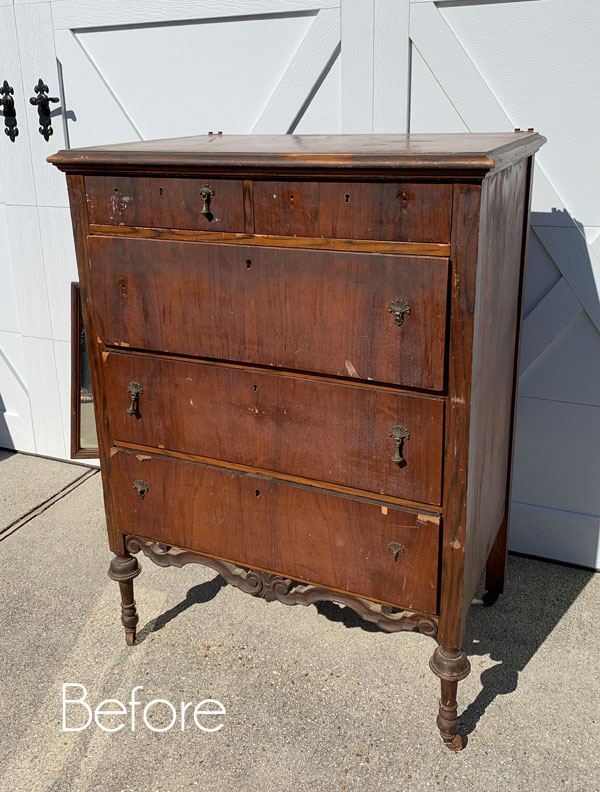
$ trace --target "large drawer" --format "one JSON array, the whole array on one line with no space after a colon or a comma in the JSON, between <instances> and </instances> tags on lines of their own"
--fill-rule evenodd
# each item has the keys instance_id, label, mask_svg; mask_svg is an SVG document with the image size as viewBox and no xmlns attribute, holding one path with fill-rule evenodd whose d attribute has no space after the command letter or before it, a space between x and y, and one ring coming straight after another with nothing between
<instances>
[{"instance_id":1,"label":"large drawer","mask_svg":"<svg viewBox=\"0 0 600 792\"><path fill-rule=\"evenodd\" d=\"M441 475L444 399L407 395L384 389L216 365L113 352L104 361L104 383L111 436L116 440L186 453L435 505L441 504ZM403 444L404 464L391 461L396 447L390 429L401 424L411 435ZM136 383L144 389L132 406L128 384Z\"/></svg>"},{"instance_id":2,"label":"large drawer","mask_svg":"<svg viewBox=\"0 0 600 792\"><path fill-rule=\"evenodd\" d=\"M89 242L94 309L101 338L105 344L342 376L441 391L444 386L444 363L448 277L448 259L389 255L262 247L91 236Z\"/></svg>"},{"instance_id":3,"label":"large drawer","mask_svg":"<svg viewBox=\"0 0 600 792\"><path fill-rule=\"evenodd\" d=\"M397 241L444 243L450 240L452 196L452 184L367 182L254 181L254 227L256 233L308 237L329 237Z\"/></svg>"},{"instance_id":4,"label":"large drawer","mask_svg":"<svg viewBox=\"0 0 600 792\"><path fill-rule=\"evenodd\" d=\"M136 177L104 175L93 176L87 175L85 181L89 220L91 224L116 225L227 232L244 232L244 209L242 180L222 179L158 177ZM207 186L213 191L205 208L202 188ZM207 214L201 211L207 207Z\"/></svg>"},{"instance_id":5,"label":"large drawer","mask_svg":"<svg viewBox=\"0 0 600 792\"><path fill-rule=\"evenodd\" d=\"M413 514L391 506L384 506L253 476L213 468L195 463L112 449L108 487L113 499L117 524L129 533L166 544L206 553L246 566L258 568L379 600L405 608L435 613L437 604L439 525L436 517Z\"/></svg>"}]
</instances>

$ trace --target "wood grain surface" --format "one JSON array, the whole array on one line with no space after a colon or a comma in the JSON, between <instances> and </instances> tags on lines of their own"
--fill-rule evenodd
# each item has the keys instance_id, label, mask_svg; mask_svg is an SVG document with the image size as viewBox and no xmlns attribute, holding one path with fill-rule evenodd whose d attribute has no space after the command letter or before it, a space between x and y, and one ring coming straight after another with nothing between
<instances>
[{"instance_id":1,"label":"wood grain surface","mask_svg":"<svg viewBox=\"0 0 600 792\"><path fill-rule=\"evenodd\" d=\"M467 527L468 463L470 448L471 373L473 350L473 325L476 302L476 287L481 185L454 185L453 206L450 301L450 327L448 365L448 397L445 423L442 542L441 559L439 642L443 645L458 648L462 645L465 627L465 615L462 609L466 534Z\"/></svg>"},{"instance_id":2,"label":"wood grain surface","mask_svg":"<svg viewBox=\"0 0 600 792\"><path fill-rule=\"evenodd\" d=\"M362 380L371 380L439 391L443 390L448 264L446 259L356 253L201 244L93 236L89 238L94 298L101 337L107 344L304 371L311 371ZM411 310L400 327L388 309L391 302L399 297L407 301Z\"/></svg>"},{"instance_id":3,"label":"wood grain surface","mask_svg":"<svg viewBox=\"0 0 600 792\"><path fill-rule=\"evenodd\" d=\"M471 405L472 416L469 463L469 488L463 612L468 611L482 568L485 564L499 529L507 519L507 491L509 483L513 432L513 404L515 396L515 375L523 273L524 227L529 211L527 184L528 161L524 160L487 179L482 193L477 291L478 299L474 320L475 344L473 359Z\"/></svg>"},{"instance_id":4,"label":"wood grain surface","mask_svg":"<svg viewBox=\"0 0 600 792\"><path fill-rule=\"evenodd\" d=\"M221 232L244 232L244 202L241 180L216 179L210 178L131 177L120 175L88 175L85 179L85 184L90 222L109 225L146 226ZM207 184L215 191L208 206L210 214L202 214L203 201L199 188Z\"/></svg>"},{"instance_id":5,"label":"wood grain surface","mask_svg":"<svg viewBox=\"0 0 600 792\"><path fill-rule=\"evenodd\" d=\"M412 514L390 506L369 504L349 498L317 492L261 477L251 476L157 456L112 449L110 477L117 519L126 532L152 540L213 555L235 563L276 572L296 579L332 587L409 609L435 613L437 606L437 580L439 521L434 517ZM141 500L132 483L137 480L144 481L149 487ZM402 545L395 560L389 543Z\"/></svg>"},{"instance_id":6,"label":"wood grain surface","mask_svg":"<svg viewBox=\"0 0 600 792\"><path fill-rule=\"evenodd\" d=\"M317 237L265 235L248 232L242 233L165 228L155 228L135 226L115 226L103 224L91 224L88 232L93 235L184 241L266 246L271 247L286 247L307 249L344 250L355 252L401 253L405 255L448 258L450 254L450 244L400 241L385 241L370 239L356 239ZM248 228L254 228L252 214L246 212L246 224Z\"/></svg>"},{"instance_id":7,"label":"wood grain surface","mask_svg":"<svg viewBox=\"0 0 600 792\"><path fill-rule=\"evenodd\" d=\"M46 158L62 170L89 173L118 169L121 173L202 174L239 174L245 177L259 175L263 178L274 174L297 173L307 177L342 179L362 179L368 176L399 179L398 171L406 171L406 178L453 178L457 180L481 180L491 169L500 168L534 153L547 139L534 132L495 133L417 134L271 135L206 135L143 141L60 151Z\"/></svg>"},{"instance_id":8,"label":"wood grain surface","mask_svg":"<svg viewBox=\"0 0 600 792\"><path fill-rule=\"evenodd\" d=\"M256 181L254 185L254 227L255 233L310 237L333 237L418 242L448 243L450 238L451 199L452 184L424 184L384 182L379 183Z\"/></svg>"},{"instance_id":9,"label":"wood grain surface","mask_svg":"<svg viewBox=\"0 0 600 792\"><path fill-rule=\"evenodd\" d=\"M110 429L113 440L185 452L210 458L304 477L435 505L441 504L441 474L444 400L364 387L193 362L187 362L116 352L107 354L104 366ZM396 447L388 431L399 423L411 432L403 447L404 465L391 461ZM127 414L132 400L126 387L131 380L143 386L136 414Z\"/></svg>"}]
</instances>

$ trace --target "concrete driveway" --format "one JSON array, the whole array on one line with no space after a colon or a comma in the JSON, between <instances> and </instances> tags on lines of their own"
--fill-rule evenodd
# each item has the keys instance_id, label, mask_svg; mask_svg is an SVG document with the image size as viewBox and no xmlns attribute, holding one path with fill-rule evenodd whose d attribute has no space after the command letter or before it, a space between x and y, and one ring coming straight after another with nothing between
<instances>
[{"instance_id":1,"label":"concrete driveway","mask_svg":"<svg viewBox=\"0 0 600 792\"><path fill-rule=\"evenodd\" d=\"M0 587L2 593L0 691L0 792L120 790L130 792L258 790L265 792L357 790L389 792L404 790L573 790L589 792L600 789L599 715L600 709L600 634L597 627L600 577L587 571L511 555L507 593L489 610L475 600L470 613L465 647L472 661L472 674L459 685L459 702L468 745L459 755L442 747L435 724L439 684L427 667L435 645L429 637L406 633L386 635L335 604L293 608L252 598L226 585L214 572L197 565L165 570L142 559L143 572L135 583L140 622L138 644L127 649L119 619L118 587L106 575L110 558L106 541L99 474L85 467L0 451ZM117 732L105 732L93 722L80 732L62 730L62 699L64 683L84 685L92 708L105 699L118 699L128 706L135 685L139 702L135 730L126 716L106 716L104 725L126 724ZM221 730L207 733L194 726L191 707L182 732L179 719L169 731L153 731L143 724L142 709L153 699L164 699L176 707L213 698L225 705L226 716L203 716L206 727L222 721ZM165 728L172 719L169 704L157 704L147 713L153 728ZM67 706L67 726L84 725L87 711L82 704ZM82 688L67 688L72 699L81 696Z\"/></svg>"}]
</instances>

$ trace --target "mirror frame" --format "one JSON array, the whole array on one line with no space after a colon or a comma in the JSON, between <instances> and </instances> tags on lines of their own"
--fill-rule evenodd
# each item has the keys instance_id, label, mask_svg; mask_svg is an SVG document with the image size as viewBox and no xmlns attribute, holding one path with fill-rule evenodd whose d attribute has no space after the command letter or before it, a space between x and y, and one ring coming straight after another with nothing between
<instances>
[{"instance_id":1,"label":"mirror frame","mask_svg":"<svg viewBox=\"0 0 600 792\"><path fill-rule=\"evenodd\" d=\"M81 443L81 374L80 341L83 324L79 282L71 282L71 415L70 438L70 455L72 459L96 459L99 455L98 446L82 448Z\"/></svg>"}]
</instances>

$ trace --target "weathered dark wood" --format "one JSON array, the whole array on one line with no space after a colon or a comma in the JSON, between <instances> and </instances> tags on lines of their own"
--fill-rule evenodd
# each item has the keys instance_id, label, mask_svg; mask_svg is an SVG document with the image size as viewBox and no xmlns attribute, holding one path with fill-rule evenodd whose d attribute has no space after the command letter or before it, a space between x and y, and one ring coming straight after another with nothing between
<instances>
[{"instance_id":1,"label":"weathered dark wood","mask_svg":"<svg viewBox=\"0 0 600 792\"><path fill-rule=\"evenodd\" d=\"M359 179L384 177L397 180L406 174L406 178L451 178L455 180L480 180L492 169L498 169L531 155L545 142L545 138L537 133L521 132L515 133L377 135L319 135L197 136L147 141L65 150L48 157L48 161L67 172L88 173L114 171L131 174L186 174L190 173L271 177L277 175L301 174L305 178Z\"/></svg>"},{"instance_id":2,"label":"weathered dark wood","mask_svg":"<svg viewBox=\"0 0 600 792\"><path fill-rule=\"evenodd\" d=\"M67 177L67 185L74 235L74 239L78 270L82 312L88 352L94 402L94 411L96 423L104 501L107 524L109 547L114 553L123 552L123 535L114 521L112 497L108 485L108 479L110 468L110 436L105 399L104 378L104 370L102 364L102 340L96 328L97 314L92 302L90 286L90 261L87 243L88 237L88 219L83 176L70 173Z\"/></svg>"},{"instance_id":3,"label":"weathered dark wood","mask_svg":"<svg viewBox=\"0 0 600 792\"><path fill-rule=\"evenodd\" d=\"M248 232L242 234L211 231L194 231L178 229L141 227L133 226L115 226L95 224L89 226L89 233L95 235L185 241L250 245L328 250L344 250L356 252L399 253L406 255L447 258L450 254L450 245L445 243L430 243L397 241L393 242L387 241L315 237L290 237L271 235L259 235Z\"/></svg>"},{"instance_id":4,"label":"weathered dark wood","mask_svg":"<svg viewBox=\"0 0 600 792\"><path fill-rule=\"evenodd\" d=\"M115 352L110 352L105 361L105 384L111 434L115 440L181 451L206 457L306 477L436 505L441 503L441 472L444 400L395 393L391 391L227 367ZM402 449L406 464L399 465L391 461L396 447L388 432L399 423L411 432ZM126 387L131 381L143 386L135 414L128 414L131 398Z\"/></svg>"},{"instance_id":5,"label":"weathered dark wood","mask_svg":"<svg viewBox=\"0 0 600 792\"><path fill-rule=\"evenodd\" d=\"M448 243L450 238L451 200L452 184L320 182L303 182L257 181L254 186L254 226L256 234L289 236L386 240Z\"/></svg>"},{"instance_id":6,"label":"weathered dark wood","mask_svg":"<svg viewBox=\"0 0 600 792\"><path fill-rule=\"evenodd\" d=\"M302 604L306 606L321 601L329 601L352 609L365 620L374 623L385 632L414 631L434 637L437 629L437 622L434 616L427 614L402 611L339 591L310 584L305 584L260 570L250 570L216 558L163 545L136 537L128 536L126 540L127 549L132 553L142 552L159 566L171 566L180 567L189 563L197 563L210 567L219 573L227 583L236 587L245 592L269 601L277 601L290 605Z\"/></svg>"},{"instance_id":7,"label":"weathered dark wood","mask_svg":"<svg viewBox=\"0 0 600 792\"><path fill-rule=\"evenodd\" d=\"M246 179L242 181L243 194L244 216L244 236L250 236L254 234L254 210L253 181Z\"/></svg>"},{"instance_id":8,"label":"weathered dark wood","mask_svg":"<svg viewBox=\"0 0 600 792\"><path fill-rule=\"evenodd\" d=\"M222 232L245 232L244 199L241 180L214 179L207 177L191 179L175 178L132 177L117 175L89 175L84 178L90 223L96 224L138 226L165 226L169 228ZM210 199L209 214L202 214L203 202L200 189L204 185L209 185L215 192Z\"/></svg>"},{"instance_id":9,"label":"weathered dark wood","mask_svg":"<svg viewBox=\"0 0 600 792\"><path fill-rule=\"evenodd\" d=\"M123 553L118 553L113 556L109 569L108 574L111 579L119 583L121 598L121 621L125 629L127 645L132 646L135 642L137 624L139 620L137 613L133 590L133 579L140 574L141 568L136 558L127 551Z\"/></svg>"},{"instance_id":10,"label":"weathered dark wood","mask_svg":"<svg viewBox=\"0 0 600 792\"><path fill-rule=\"evenodd\" d=\"M106 344L327 374L439 390L443 388L448 263L443 259L415 258L386 255L265 248L99 237L89 238L94 298L101 336ZM411 308L400 327L389 310L390 303L401 297Z\"/></svg>"},{"instance_id":11,"label":"weathered dark wood","mask_svg":"<svg viewBox=\"0 0 600 792\"><path fill-rule=\"evenodd\" d=\"M486 591L483 596L483 603L487 606L493 605L504 590L506 575L506 571L508 544L508 507L507 512L497 533L487 559L485 581Z\"/></svg>"},{"instance_id":12,"label":"weathered dark wood","mask_svg":"<svg viewBox=\"0 0 600 792\"><path fill-rule=\"evenodd\" d=\"M447 747L459 750L457 684L470 670L462 645L466 616L474 588L487 561L488 602L501 590L504 581L521 294L533 154L545 140L535 133L432 136L210 136L59 152L49 160L67 172L94 391L110 547L127 567L131 552L142 550L158 564L179 566L192 560L212 566L243 591L290 604L327 599L349 606L384 629L419 629L440 642L430 666L442 682L438 724ZM136 618L131 579L121 579L125 625L132 636ZM198 186L213 184L212 221L202 214ZM138 381L144 391L132 402L126 386ZM83 178L89 191L90 226Z\"/></svg>"},{"instance_id":13,"label":"weathered dark wood","mask_svg":"<svg viewBox=\"0 0 600 792\"><path fill-rule=\"evenodd\" d=\"M79 392L80 372L80 357L79 353L80 341L79 335L81 323L81 307L79 287L78 282L71 282L71 289L71 392L70 435L70 458L76 458L80 450L80 396Z\"/></svg>"},{"instance_id":14,"label":"weathered dark wood","mask_svg":"<svg viewBox=\"0 0 600 792\"><path fill-rule=\"evenodd\" d=\"M434 674L441 679L441 694L438 713L437 724L444 742L450 750L457 751L461 750L464 744L462 736L458 731L457 685L459 681L467 677L470 672L470 663L464 651L446 646L440 645L436 649L430 661L430 667Z\"/></svg>"},{"instance_id":15,"label":"weathered dark wood","mask_svg":"<svg viewBox=\"0 0 600 792\"><path fill-rule=\"evenodd\" d=\"M411 514L393 506L374 505L349 498L313 491L263 477L246 475L189 462L113 449L111 471L111 483L117 519L131 533L158 542L200 552L302 581L331 587L399 607L431 613L437 612L437 561L439 542L439 523L434 517ZM148 489L142 500L133 485L136 480L147 482ZM389 545L393 541L403 546L396 559Z\"/></svg>"},{"instance_id":16,"label":"weathered dark wood","mask_svg":"<svg viewBox=\"0 0 600 792\"><path fill-rule=\"evenodd\" d=\"M534 157L530 156L527 161L526 194L526 210L523 214L520 277L518 303L518 311L516 319L517 336L515 346L513 369L512 404L510 422L510 441L507 455L508 467L506 475L507 482L504 519L492 546L486 565L486 593L484 597L484 604L489 605L493 604L504 590L506 575L508 544L508 540L510 529L510 518L512 479L511 474L516 426L517 397L518 383L520 368L520 351L521 329L524 300L524 289L530 222L530 215L532 195L531 183L533 176Z\"/></svg>"},{"instance_id":17,"label":"weathered dark wood","mask_svg":"<svg viewBox=\"0 0 600 792\"><path fill-rule=\"evenodd\" d=\"M218 460L198 455L147 446L141 444L115 440L115 446L125 448L143 454L160 452L162 456L209 465L215 467L251 475L258 475L318 491L333 492L349 496L361 501L385 506L392 505L400 507L409 512L421 515L425 518L432 516L438 519L440 515L440 508L432 505L417 502L402 498L367 491L323 481L240 464L232 462Z\"/></svg>"},{"instance_id":18,"label":"weathered dark wood","mask_svg":"<svg viewBox=\"0 0 600 792\"><path fill-rule=\"evenodd\" d=\"M81 444L81 400L80 387L81 379L80 330L82 326L82 316L79 284L72 281L71 286L71 401L70 428L70 455L71 459L98 458L98 448L83 448Z\"/></svg>"},{"instance_id":19,"label":"weathered dark wood","mask_svg":"<svg viewBox=\"0 0 600 792\"><path fill-rule=\"evenodd\" d=\"M529 164L524 160L485 179L482 193L477 280L477 306L474 319L475 347L473 357L471 405L471 428L468 476L469 486L463 603L465 617L496 536L507 515L507 492L512 435L515 360L522 279L522 227L528 211L526 183Z\"/></svg>"},{"instance_id":20,"label":"weathered dark wood","mask_svg":"<svg viewBox=\"0 0 600 792\"><path fill-rule=\"evenodd\" d=\"M445 428L443 497L444 510L441 564L441 581L439 643L451 646L461 646L464 635L465 623L462 610L465 544L466 538L467 466L469 450L471 372L473 341L473 320L475 309L475 291L479 222L479 209L481 189L478 185L460 185L454 187L453 205L450 304L450 328L448 362L448 395Z\"/></svg>"}]
</instances>

